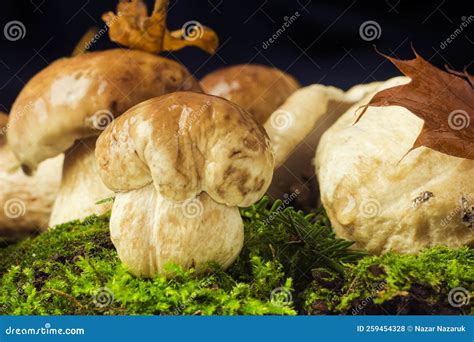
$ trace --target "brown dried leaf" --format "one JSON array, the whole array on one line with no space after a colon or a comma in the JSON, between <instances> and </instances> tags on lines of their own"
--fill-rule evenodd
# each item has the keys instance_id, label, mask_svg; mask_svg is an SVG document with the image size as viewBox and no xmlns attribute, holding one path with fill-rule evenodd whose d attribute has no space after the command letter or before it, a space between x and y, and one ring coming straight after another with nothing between
<instances>
[{"instance_id":1,"label":"brown dried leaf","mask_svg":"<svg viewBox=\"0 0 474 342\"><path fill-rule=\"evenodd\" d=\"M81 38L79 42L76 45L71 55L72 56L82 55L83 54L87 52L90 47L90 43L94 38L94 37L99 31L100 30L96 27L91 27Z\"/></svg>"},{"instance_id":2,"label":"brown dried leaf","mask_svg":"<svg viewBox=\"0 0 474 342\"><path fill-rule=\"evenodd\" d=\"M119 44L148 52L157 54L163 51L171 51L178 50L187 46L195 46L200 48L211 54L215 53L219 43L217 34L213 30L194 21L186 23L180 30L169 32L166 27L166 16L169 3L169 0L156 0L154 10L149 17L146 5L142 0L120 0L117 9L117 14L110 12L105 13L102 18L109 28L109 35L111 40Z\"/></svg>"},{"instance_id":3,"label":"brown dried leaf","mask_svg":"<svg viewBox=\"0 0 474 342\"><path fill-rule=\"evenodd\" d=\"M415 52L415 59L409 60L400 60L384 55L388 59L405 75L411 78L410 83L383 90L377 93L365 107L355 122L358 122L369 106L379 107L384 106L400 106L404 107L417 116L424 120L423 128L410 151L421 146L425 146L446 154L467 159L474 159L474 91L472 83L473 77L466 72L462 73L456 72L446 72L437 68L424 59Z\"/></svg>"}]
</instances>

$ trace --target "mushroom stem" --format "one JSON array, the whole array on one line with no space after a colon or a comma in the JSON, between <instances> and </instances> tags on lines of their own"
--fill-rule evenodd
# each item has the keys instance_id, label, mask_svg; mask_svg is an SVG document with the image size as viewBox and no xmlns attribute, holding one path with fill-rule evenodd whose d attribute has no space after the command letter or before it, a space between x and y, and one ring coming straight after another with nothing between
<instances>
[{"instance_id":1,"label":"mushroom stem","mask_svg":"<svg viewBox=\"0 0 474 342\"><path fill-rule=\"evenodd\" d=\"M166 265L171 263L182 266L183 268L196 267L197 272L205 271L208 262L215 262L224 268L230 266L237 257L243 245L244 233L242 220L237 207L230 207L215 201L204 192L193 198L182 202L176 202L166 198L158 193L152 183L139 189L117 194L114 202L110 224L111 238L117 250L119 257L132 273L138 276L150 277L158 273L166 273Z\"/></svg>"},{"instance_id":2,"label":"mushroom stem","mask_svg":"<svg viewBox=\"0 0 474 342\"><path fill-rule=\"evenodd\" d=\"M58 195L55 200L49 223L51 227L61 223L68 222L77 219L82 219L93 214L99 215L109 211L111 207L111 203L95 204L99 201L114 195L103 183L99 176L94 151L97 137L90 137L76 142L65 154L62 179Z\"/></svg>"}]
</instances>

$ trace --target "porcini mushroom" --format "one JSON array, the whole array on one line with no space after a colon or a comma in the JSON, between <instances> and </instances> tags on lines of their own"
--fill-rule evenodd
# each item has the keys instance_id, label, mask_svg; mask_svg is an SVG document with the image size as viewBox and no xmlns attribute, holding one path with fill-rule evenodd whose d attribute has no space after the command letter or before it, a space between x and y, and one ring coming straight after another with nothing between
<instances>
[{"instance_id":1,"label":"porcini mushroom","mask_svg":"<svg viewBox=\"0 0 474 342\"><path fill-rule=\"evenodd\" d=\"M288 97L301 86L296 79L290 75L278 69L262 65L248 64L243 64L219 69L206 75L200 82L204 92L213 95L225 98L235 103L252 114L253 114L258 123L263 125L272 112L276 110Z\"/></svg>"},{"instance_id":2,"label":"porcini mushroom","mask_svg":"<svg viewBox=\"0 0 474 342\"><path fill-rule=\"evenodd\" d=\"M94 159L95 140L104 128L116 117L137 103L152 97L177 90L200 90L199 85L183 66L173 61L136 50L115 50L96 52L58 60L40 72L27 83L15 101L10 117L11 124L7 133L9 144L27 174L31 174L43 160L65 153L63 176L60 191L56 200L50 221L51 225L102 213L110 208L109 202L98 206L97 202L113 195L100 181Z\"/></svg>"},{"instance_id":3,"label":"porcini mushroom","mask_svg":"<svg viewBox=\"0 0 474 342\"><path fill-rule=\"evenodd\" d=\"M39 232L47 227L50 214L54 200L58 191L61 178L61 173L63 156L59 156L55 158L46 160L39 165L38 171L34 177L26 177L18 167L18 161L7 144L6 137L8 116L4 113L0 113L0 237L16 238L27 234Z\"/></svg>"},{"instance_id":4,"label":"porcini mushroom","mask_svg":"<svg viewBox=\"0 0 474 342\"><path fill-rule=\"evenodd\" d=\"M104 186L98 175L94 154L96 138L112 120L137 103L167 93L180 90L200 91L199 83L189 74L185 67L174 61L151 54L166 50L170 51L193 45L212 53L217 49L218 39L214 31L204 26L195 29L200 29L199 35L190 39L183 30L168 32L166 25L166 11L170 1L156 0L153 12L148 16L145 3L141 0L119 1L117 16L110 11L102 17L109 27L109 35L114 42L134 48L132 50L118 49L84 54L56 61L40 72L28 82L13 105L11 117L14 123L8 133L10 144L26 173L31 174L42 160L65 152L63 178L59 194L55 202L50 221L50 226L95 214L100 214L110 209L110 202L96 203L111 196L112 192ZM20 115L20 108L29 108Z\"/></svg>"},{"instance_id":5,"label":"porcini mushroom","mask_svg":"<svg viewBox=\"0 0 474 342\"><path fill-rule=\"evenodd\" d=\"M96 152L100 175L107 186L116 193L110 224L111 237L120 258L133 274L146 277L165 272L165 264L174 263L186 268L194 267L201 272L208 262L215 262L224 268L228 267L238 255L243 243L243 223L237 207L251 205L263 196L271 181L274 163L267 135L261 126L257 124L251 115L236 105L222 98L190 92L177 92L146 101L132 108L107 127L97 141Z\"/></svg>"},{"instance_id":6,"label":"porcini mushroom","mask_svg":"<svg viewBox=\"0 0 474 342\"><path fill-rule=\"evenodd\" d=\"M373 253L384 253L388 251L403 253L415 253L426 247L437 245L453 247L474 246L474 197L474 161L451 156L426 147L410 150L423 126L423 121L407 109L401 106L379 107L368 107L363 117L355 124L357 110L368 103L373 94L369 95L350 108L322 136L316 155L316 167L321 193L321 199L337 235L356 242L356 247L365 249ZM408 83L410 78L398 77L384 83L378 90L390 88Z\"/></svg>"}]
</instances>

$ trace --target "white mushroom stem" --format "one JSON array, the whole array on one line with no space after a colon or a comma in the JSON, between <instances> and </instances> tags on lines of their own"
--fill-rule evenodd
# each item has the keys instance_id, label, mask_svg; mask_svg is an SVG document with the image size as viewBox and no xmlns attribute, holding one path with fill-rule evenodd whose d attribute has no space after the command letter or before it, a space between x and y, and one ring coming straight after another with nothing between
<instances>
[{"instance_id":1,"label":"white mushroom stem","mask_svg":"<svg viewBox=\"0 0 474 342\"><path fill-rule=\"evenodd\" d=\"M19 163L10 149L7 145L2 145L0 140L0 236L17 237L27 234L36 233L47 228L52 206L58 190L61 178L61 171L63 156L61 155L52 159L49 159L40 164L37 171L33 177L25 176L19 167Z\"/></svg>"},{"instance_id":2,"label":"white mushroom stem","mask_svg":"<svg viewBox=\"0 0 474 342\"><path fill-rule=\"evenodd\" d=\"M111 238L118 252L119 257L131 272L137 276L150 277L157 273L166 273L166 265L173 263L185 268L196 267L198 272L209 262L215 262L226 269L237 257L242 247L244 237L243 222L237 207L230 207L216 202L204 192L193 198L180 203L168 199L158 193L152 183L139 189L117 194L114 203L110 224Z\"/></svg>"},{"instance_id":3,"label":"white mushroom stem","mask_svg":"<svg viewBox=\"0 0 474 342\"><path fill-rule=\"evenodd\" d=\"M99 175L96 160L94 153L96 140L96 136L77 141L66 153L64 161L63 175L58 195L54 203L54 205L49 223L51 227L63 223L78 219L82 219L93 214L99 215L111 210L111 202L106 202L98 205L97 202L114 196L114 192L108 189L103 183Z\"/></svg>"}]
</instances>

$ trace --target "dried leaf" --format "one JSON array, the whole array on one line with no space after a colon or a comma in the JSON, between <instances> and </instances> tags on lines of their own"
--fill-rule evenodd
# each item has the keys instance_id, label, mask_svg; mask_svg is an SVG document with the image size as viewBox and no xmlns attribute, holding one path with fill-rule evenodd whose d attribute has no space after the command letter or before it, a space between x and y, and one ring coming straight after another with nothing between
<instances>
[{"instance_id":1,"label":"dried leaf","mask_svg":"<svg viewBox=\"0 0 474 342\"><path fill-rule=\"evenodd\" d=\"M99 31L100 30L96 27L92 27L82 36L80 40L76 45L71 55L74 56L81 55L87 52L90 47L91 42Z\"/></svg>"},{"instance_id":2,"label":"dried leaf","mask_svg":"<svg viewBox=\"0 0 474 342\"><path fill-rule=\"evenodd\" d=\"M211 29L195 21L188 21L181 29L169 32L166 26L166 15L169 4L169 0L156 0L154 10L149 17L146 5L142 0L120 0L117 9L117 14L110 12L104 14L102 18L109 27L109 35L111 40L119 44L148 52L157 54L163 51L171 51L178 50L187 46L195 46L200 48L211 54L215 53L219 43L217 34Z\"/></svg>"},{"instance_id":3,"label":"dried leaf","mask_svg":"<svg viewBox=\"0 0 474 342\"><path fill-rule=\"evenodd\" d=\"M409 60L400 60L384 55L388 59L405 75L411 78L410 83L383 90L377 93L365 107L357 119L356 123L363 116L369 106L379 107L384 106L400 106L404 107L424 121L423 128L410 151L421 146L425 146L446 154L467 159L474 159L474 91L472 83L473 77L466 72L462 73L456 72L446 72L437 68L424 59L415 52L415 59Z\"/></svg>"}]
</instances>

